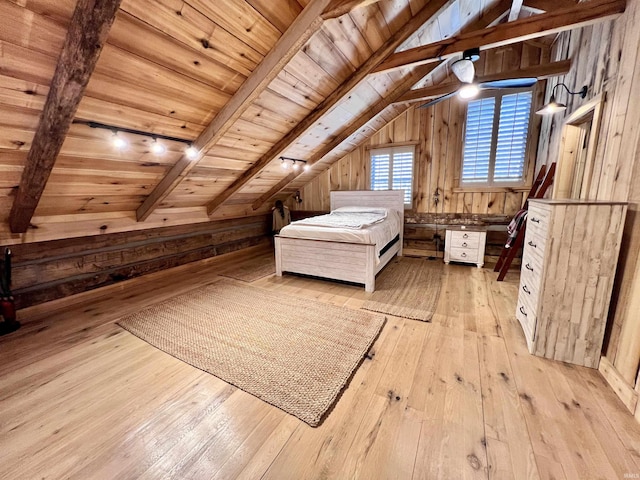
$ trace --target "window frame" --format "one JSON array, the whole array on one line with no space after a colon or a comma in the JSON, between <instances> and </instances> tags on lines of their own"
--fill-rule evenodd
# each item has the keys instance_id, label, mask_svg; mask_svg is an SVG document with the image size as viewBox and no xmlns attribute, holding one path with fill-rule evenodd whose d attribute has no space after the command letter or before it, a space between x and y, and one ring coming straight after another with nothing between
<instances>
[{"instance_id":1,"label":"window frame","mask_svg":"<svg viewBox=\"0 0 640 480\"><path fill-rule=\"evenodd\" d=\"M409 210L413 209L413 197L415 190L415 172L416 166L417 144L412 142L410 143L386 144L385 145L371 146L369 149L369 166L370 170L368 176L369 190L373 190L372 174L373 172L373 156L377 153L389 152L389 175L387 179L387 190L393 190L393 178L394 150L410 150L412 155L411 168L411 191L409 197L409 203L404 203L404 209Z\"/></svg>"},{"instance_id":2,"label":"window frame","mask_svg":"<svg viewBox=\"0 0 640 480\"><path fill-rule=\"evenodd\" d=\"M524 188L528 183L528 169L530 161L531 135L534 118L535 86L520 88L502 89L495 91L488 91L482 92L477 96L470 100L471 101L492 97L496 99L494 111L490 152L489 175L489 179L485 182L464 182L462 178L462 174L464 166L464 155L468 116L468 103L465 105L461 147L460 153L458 187L464 190L471 190L478 189L489 190L494 189L498 191L508 188ZM520 181L498 182L496 183L494 179L496 155L500 117L500 109L502 105L502 96L531 91L531 102L527 127L527 135L523 165L523 173Z\"/></svg>"}]
</instances>

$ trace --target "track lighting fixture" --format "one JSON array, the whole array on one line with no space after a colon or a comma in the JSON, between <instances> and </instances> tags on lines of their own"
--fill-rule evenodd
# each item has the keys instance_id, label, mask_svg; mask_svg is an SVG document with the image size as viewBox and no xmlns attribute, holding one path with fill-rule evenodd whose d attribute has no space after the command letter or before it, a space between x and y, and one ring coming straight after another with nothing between
<instances>
[{"instance_id":1,"label":"track lighting fixture","mask_svg":"<svg viewBox=\"0 0 640 480\"><path fill-rule=\"evenodd\" d=\"M536 113L542 115L550 115L562 111L566 109L566 104L560 103L556 101L555 93L557 88L561 86L566 90L568 94L573 95L580 95L580 99L581 98L585 99L588 89L587 85L583 86L581 90L573 92L569 90L567 86L563 83L558 83L553 87L552 92L550 99L550 102L546 104L543 108L537 111Z\"/></svg>"},{"instance_id":2,"label":"track lighting fixture","mask_svg":"<svg viewBox=\"0 0 640 480\"><path fill-rule=\"evenodd\" d=\"M159 134L137 130L127 128L104 124L98 122L79 120L74 120L73 123L85 125L94 128L110 130L113 134L112 140L113 146L121 150L128 146L128 142L120 133L126 133L135 135L139 135L152 138L153 140L150 147L151 152L157 155L163 155L167 150L167 146L158 140L163 140L188 144L184 152L185 156L192 161L199 157L200 152L193 144L192 140L185 139Z\"/></svg>"},{"instance_id":3,"label":"track lighting fixture","mask_svg":"<svg viewBox=\"0 0 640 480\"><path fill-rule=\"evenodd\" d=\"M297 172L301 166L304 171L309 171L309 166L306 160L297 159L286 157L280 156L281 163L281 167L286 170L290 168Z\"/></svg>"}]
</instances>

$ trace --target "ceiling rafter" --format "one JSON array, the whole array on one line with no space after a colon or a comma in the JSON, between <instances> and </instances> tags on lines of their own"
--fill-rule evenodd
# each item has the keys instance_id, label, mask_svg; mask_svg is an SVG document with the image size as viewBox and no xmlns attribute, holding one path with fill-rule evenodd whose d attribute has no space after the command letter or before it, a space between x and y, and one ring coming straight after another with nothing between
<instances>
[{"instance_id":1,"label":"ceiling rafter","mask_svg":"<svg viewBox=\"0 0 640 480\"><path fill-rule=\"evenodd\" d=\"M392 36L388 39L382 47L378 48L368 60L364 63L344 82L289 132L247 170L240 175L237 179L207 205L207 214L211 215L229 198L253 178L266 166L299 139L304 133L327 113L344 97L373 71L376 66L380 63L432 17L450 5L455 0L433 0L426 5Z\"/></svg>"},{"instance_id":2,"label":"ceiling rafter","mask_svg":"<svg viewBox=\"0 0 640 480\"><path fill-rule=\"evenodd\" d=\"M383 99L378 102L347 127L329 144L316 154L307 162L311 166L317 164L350 137L388 107L395 103L413 87L418 81L426 76L431 75L446 68L448 62L444 61L439 64L428 64L419 69L415 69L409 78ZM498 21L508 12L510 1L506 0L496 4L479 19L462 29L462 33L472 32L480 29L484 29ZM285 188L303 172L292 172L259 198L251 205L255 211Z\"/></svg>"},{"instance_id":3,"label":"ceiling rafter","mask_svg":"<svg viewBox=\"0 0 640 480\"><path fill-rule=\"evenodd\" d=\"M578 2L578 0L524 0L523 4L523 8L534 10L538 12L551 11L556 10L559 8L566 8L575 6Z\"/></svg>"},{"instance_id":4,"label":"ceiling rafter","mask_svg":"<svg viewBox=\"0 0 640 480\"><path fill-rule=\"evenodd\" d=\"M500 80L507 78L533 78L544 79L567 74L571 66L571 60L563 60L524 68L483 76L476 79L478 83ZM458 80L419 89L411 90L398 99L398 103L405 102L414 102L423 101L451 93L459 89L463 85Z\"/></svg>"},{"instance_id":5,"label":"ceiling rafter","mask_svg":"<svg viewBox=\"0 0 640 480\"><path fill-rule=\"evenodd\" d=\"M509 12L508 21L511 22L515 20L519 17L523 4L523 0L513 0L512 5Z\"/></svg>"},{"instance_id":6,"label":"ceiling rafter","mask_svg":"<svg viewBox=\"0 0 640 480\"><path fill-rule=\"evenodd\" d=\"M327 20L339 17L350 12L355 9L375 3L376 3L382 0L334 0L331 5L328 6L322 16L323 19Z\"/></svg>"},{"instance_id":7,"label":"ceiling rafter","mask_svg":"<svg viewBox=\"0 0 640 480\"><path fill-rule=\"evenodd\" d=\"M504 46L588 25L619 17L624 11L626 2L622 0L592 0L587 4L580 4L567 8L563 8L516 21L498 25L485 31L480 30L469 34L453 36L445 40L403 51L392 55L376 68L375 72L383 72L413 65L435 62L456 54L469 48L478 47L482 49L493 48Z\"/></svg>"},{"instance_id":8,"label":"ceiling rafter","mask_svg":"<svg viewBox=\"0 0 640 480\"><path fill-rule=\"evenodd\" d=\"M296 18L270 51L252 73L194 142L194 146L201 152L200 158L225 135L235 122L267 87L293 57L321 27L323 22L321 15L333 0L312 0ZM137 221L144 221L191 171L198 164L198 159L192 160L183 155L173 166L136 211Z\"/></svg>"},{"instance_id":9,"label":"ceiling rafter","mask_svg":"<svg viewBox=\"0 0 640 480\"><path fill-rule=\"evenodd\" d=\"M10 212L9 222L12 233L24 233L28 229L65 138L94 69L117 13L121 0L78 0L66 36L56 67L45 103L21 177L19 187Z\"/></svg>"}]
</instances>

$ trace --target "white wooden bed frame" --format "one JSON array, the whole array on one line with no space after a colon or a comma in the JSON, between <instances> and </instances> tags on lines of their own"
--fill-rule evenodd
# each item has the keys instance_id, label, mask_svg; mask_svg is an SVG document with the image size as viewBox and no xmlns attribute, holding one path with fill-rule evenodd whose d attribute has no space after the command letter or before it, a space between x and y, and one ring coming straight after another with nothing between
<instances>
[{"instance_id":1,"label":"white wooden bed frame","mask_svg":"<svg viewBox=\"0 0 640 480\"><path fill-rule=\"evenodd\" d=\"M380 262L376 265L375 244L367 244L276 236L275 241L276 275L281 277L284 271L364 284L366 292L373 292L375 288L375 276L395 255L402 256L404 217L404 193L401 189L393 191L331 191L331 210L347 206L382 207L396 210L400 214L401 224L398 242L391 246L380 258Z\"/></svg>"}]
</instances>

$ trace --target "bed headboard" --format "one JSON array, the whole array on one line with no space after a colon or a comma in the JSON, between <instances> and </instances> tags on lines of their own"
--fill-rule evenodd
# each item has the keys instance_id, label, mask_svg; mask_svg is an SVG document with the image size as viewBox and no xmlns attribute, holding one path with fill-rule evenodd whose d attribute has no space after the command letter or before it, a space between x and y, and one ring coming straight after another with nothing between
<instances>
[{"instance_id":1,"label":"bed headboard","mask_svg":"<svg viewBox=\"0 0 640 480\"><path fill-rule=\"evenodd\" d=\"M387 208L396 210L402 220L404 226L404 190L369 191L365 190L363 191L331 191L330 196L331 210L342 207L349 206L358 206ZM403 228L400 228L399 236L400 238L400 248L399 255L402 255L403 245Z\"/></svg>"},{"instance_id":2,"label":"bed headboard","mask_svg":"<svg viewBox=\"0 0 640 480\"><path fill-rule=\"evenodd\" d=\"M394 190L374 191L362 190L360 191L331 191L330 196L331 210L342 207L349 206L359 206L389 208L398 211L401 216L404 216L404 190Z\"/></svg>"}]
</instances>

